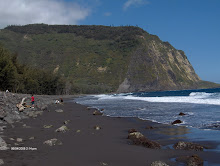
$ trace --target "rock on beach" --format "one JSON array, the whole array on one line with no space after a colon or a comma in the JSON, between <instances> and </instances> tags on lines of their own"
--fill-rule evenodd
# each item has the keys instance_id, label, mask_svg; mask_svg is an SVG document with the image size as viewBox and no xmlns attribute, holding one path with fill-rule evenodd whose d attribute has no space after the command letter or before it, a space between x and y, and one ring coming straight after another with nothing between
<instances>
[{"instance_id":1,"label":"rock on beach","mask_svg":"<svg viewBox=\"0 0 220 166\"><path fill-rule=\"evenodd\" d=\"M156 161L152 163L151 162L151 166L170 166L168 165L164 162L160 161Z\"/></svg>"},{"instance_id":2,"label":"rock on beach","mask_svg":"<svg viewBox=\"0 0 220 166\"><path fill-rule=\"evenodd\" d=\"M5 150L9 149L7 146L7 144L0 136L0 150Z\"/></svg>"},{"instance_id":3,"label":"rock on beach","mask_svg":"<svg viewBox=\"0 0 220 166\"><path fill-rule=\"evenodd\" d=\"M181 141L173 145L174 149L187 150L188 150L203 151L204 147L198 144L189 142L183 142Z\"/></svg>"},{"instance_id":4,"label":"rock on beach","mask_svg":"<svg viewBox=\"0 0 220 166\"><path fill-rule=\"evenodd\" d=\"M43 144L45 144L51 146L58 145L62 145L62 142L55 138L51 139L46 141L45 140Z\"/></svg>"},{"instance_id":5,"label":"rock on beach","mask_svg":"<svg viewBox=\"0 0 220 166\"><path fill-rule=\"evenodd\" d=\"M67 126L64 125L54 131L59 132L63 132L63 133L67 131L68 131L68 130Z\"/></svg>"},{"instance_id":6,"label":"rock on beach","mask_svg":"<svg viewBox=\"0 0 220 166\"><path fill-rule=\"evenodd\" d=\"M155 149L159 149L161 148L160 144L154 141L152 141L146 138L142 133L138 132L131 132L133 133L129 133L128 138L128 139L132 140L132 142L136 145L141 145L148 148Z\"/></svg>"}]
</instances>

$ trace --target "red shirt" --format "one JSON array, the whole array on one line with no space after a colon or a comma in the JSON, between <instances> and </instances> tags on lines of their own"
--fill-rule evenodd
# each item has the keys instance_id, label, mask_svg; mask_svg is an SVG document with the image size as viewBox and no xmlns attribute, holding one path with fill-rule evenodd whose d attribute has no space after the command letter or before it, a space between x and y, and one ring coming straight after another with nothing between
<instances>
[{"instance_id":1,"label":"red shirt","mask_svg":"<svg viewBox=\"0 0 220 166\"><path fill-rule=\"evenodd\" d=\"M31 99L31 101L34 101L34 96L32 96Z\"/></svg>"}]
</instances>

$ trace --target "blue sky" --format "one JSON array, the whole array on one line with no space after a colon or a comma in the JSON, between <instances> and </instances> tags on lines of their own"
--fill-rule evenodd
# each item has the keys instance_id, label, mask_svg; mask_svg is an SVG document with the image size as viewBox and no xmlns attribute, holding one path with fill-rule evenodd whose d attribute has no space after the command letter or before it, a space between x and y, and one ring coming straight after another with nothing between
<instances>
[{"instance_id":1,"label":"blue sky","mask_svg":"<svg viewBox=\"0 0 220 166\"><path fill-rule=\"evenodd\" d=\"M0 0L0 27L3 28L8 25L13 24L20 24L41 23L56 24L101 25L115 25L113 26L130 25L139 26L148 32L157 35L161 40L170 42L175 48L183 50L197 73L201 79L220 83L220 64L219 66L220 58L220 0L37 0L9 0L11 1Z\"/></svg>"}]
</instances>

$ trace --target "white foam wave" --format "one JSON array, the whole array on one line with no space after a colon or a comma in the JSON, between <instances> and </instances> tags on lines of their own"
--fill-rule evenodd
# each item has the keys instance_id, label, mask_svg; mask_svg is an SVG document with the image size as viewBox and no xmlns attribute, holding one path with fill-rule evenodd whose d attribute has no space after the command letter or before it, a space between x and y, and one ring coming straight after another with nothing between
<instances>
[{"instance_id":1,"label":"white foam wave","mask_svg":"<svg viewBox=\"0 0 220 166\"><path fill-rule=\"evenodd\" d=\"M124 97L124 99L135 100L139 100L151 102L158 102L175 103L186 103L201 104L216 105L220 105L220 98L210 98L200 97L192 95L190 96L179 96L163 97L140 97L128 96Z\"/></svg>"},{"instance_id":2,"label":"white foam wave","mask_svg":"<svg viewBox=\"0 0 220 166\"><path fill-rule=\"evenodd\" d=\"M198 98L207 98L213 95L211 93L201 92L192 92L188 95L191 96Z\"/></svg>"},{"instance_id":3,"label":"white foam wave","mask_svg":"<svg viewBox=\"0 0 220 166\"><path fill-rule=\"evenodd\" d=\"M140 100L150 102L157 102L176 103L184 103L201 104L216 105L220 105L220 93L215 93L197 92L193 92L188 95L190 96L173 96L155 97L139 97L133 96L130 94L123 94L117 95L119 94L107 95L94 95L94 97L97 97L99 101L100 100L119 99L136 100Z\"/></svg>"}]
</instances>

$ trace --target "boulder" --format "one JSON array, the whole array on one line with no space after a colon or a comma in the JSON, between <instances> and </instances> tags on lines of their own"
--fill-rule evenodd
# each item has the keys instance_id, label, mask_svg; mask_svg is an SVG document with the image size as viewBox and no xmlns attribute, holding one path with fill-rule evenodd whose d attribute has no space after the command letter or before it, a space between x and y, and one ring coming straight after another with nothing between
<instances>
[{"instance_id":1,"label":"boulder","mask_svg":"<svg viewBox=\"0 0 220 166\"><path fill-rule=\"evenodd\" d=\"M155 149L159 149L161 148L160 144L154 141L152 141L148 139L142 134L139 132L134 132L132 133L131 133L128 135L128 139L132 140L133 144L137 145L141 145L148 148Z\"/></svg>"},{"instance_id":2,"label":"boulder","mask_svg":"<svg viewBox=\"0 0 220 166\"><path fill-rule=\"evenodd\" d=\"M151 163L151 166L170 166L165 163L166 162L159 161L155 161Z\"/></svg>"},{"instance_id":3,"label":"boulder","mask_svg":"<svg viewBox=\"0 0 220 166\"><path fill-rule=\"evenodd\" d=\"M68 128L64 125L54 131L59 132L63 132L63 133L69 130L68 129Z\"/></svg>"},{"instance_id":4,"label":"boulder","mask_svg":"<svg viewBox=\"0 0 220 166\"><path fill-rule=\"evenodd\" d=\"M108 166L108 164L104 162L100 162L100 165L103 166Z\"/></svg>"},{"instance_id":5,"label":"boulder","mask_svg":"<svg viewBox=\"0 0 220 166\"><path fill-rule=\"evenodd\" d=\"M23 142L23 139L21 138L17 138L16 141L19 142Z\"/></svg>"},{"instance_id":6,"label":"boulder","mask_svg":"<svg viewBox=\"0 0 220 166\"><path fill-rule=\"evenodd\" d=\"M180 111L179 116L182 116L187 115L185 113L181 112Z\"/></svg>"},{"instance_id":7,"label":"boulder","mask_svg":"<svg viewBox=\"0 0 220 166\"><path fill-rule=\"evenodd\" d=\"M137 132L137 130L135 129L129 129L128 132L129 133Z\"/></svg>"},{"instance_id":8,"label":"boulder","mask_svg":"<svg viewBox=\"0 0 220 166\"><path fill-rule=\"evenodd\" d=\"M181 162L187 165L188 166L203 166L204 162L199 156L195 154L196 155L188 156L182 156L177 158L176 161Z\"/></svg>"},{"instance_id":9,"label":"boulder","mask_svg":"<svg viewBox=\"0 0 220 166\"><path fill-rule=\"evenodd\" d=\"M4 163L3 159L0 159L0 165L4 165Z\"/></svg>"},{"instance_id":10,"label":"boulder","mask_svg":"<svg viewBox=\"0 0 220 166\"><path fill-rule=\"evenodd\" d=\"M58 109L56 110L54 111L60 113L64 112L62 109Z\"/></svg>"},{"instance_id":11,"label":"boulder","mask_svg":"<svg viewBox=\"0 0 220 166\"><path fill-rule=\"evenodd\" d=\"M43 142L43 144L45 144L51 146L58 145L62 145L62 142L55 138L48 140Z\"/></svg>"},{"instance_id":12,"label":"boulder","mask_svg":"<svg viewBox=\"0 0 220 166\"><path fill-rule=\"evenodd\" d=\"M189 158L187 162L187 166L203 166L204 163L202 159L197 155L193 155L190 157Z\"/></svg>"},{"instance_id":13,"label":"boulder","mask_svg":"<svg viewBox=\"0 0 220 166\"><path fill-rule=\"evenodd\" d=\"M4 129L8 128L5 126L0 126L0 131L4 131Z\"/></svg>"},{"instance_id":14,"label":"boulder","mask_svg":"<svg viewBox=\"0 0 220 166\"><path fill-rule=\"evenodd\" d=\"M2 110L0 110L0 119L3 120L5 116L6 118L7 114L6 111Z\"/></svg>"},{"instance_id":15,"label":"boulder","mask_svg":"<svg viewBox=\"0 0 220 166\"><path fill-rule=\"evenodd\" d=\"M34 140L36 138L34 137L30 137L29 140Z\"/></svg>"},{"instance_id":16,"label":"boulder","mask_svg":"<svg viewBox=\"0 0 220 166\"><path fill-rule=\"evenodd\" d=\"M21 125L25 128L31 128L31 127L26 125L26 124Z\"/></svg>"},{"instance_id":17,"label":"boulder","mask_svg":"<svg viewBox=\"0 0 220 166\"><path fill-rule=\"evenodd\" d=\"M156 129L152 126L146 126L145 130L146 129L149 130Z\"/></svg>"},{"instance_id":18,"label":"boulder","mask_svg":"<svg viewBox=\"0 0 220 166\"><path fill-rule=\"evenodd\" d=\"M71 120L66 120L65 119L64 124L68 124L70 121Z\"/></svg>"},{"instance_id":19,"label":"boulder","mask_svg":"<svg viewBox=\"0 0 220 166\"><path fill-rule=\"evenodd\" d=\"M95 131L96 130L100 130L102 128L99 126L94 126Z\"/></svg>"},{"instance_id":20,"label":"boulder","mask_svg":"<svg viewBox=\"0 0 220 166\"><path fill-rule=\"evenodd\" d=\"M53 125L45 125L42 127L47 129L53 127Z\"/></svg>"},{"instance_id":21,"label":"boulder","mask_svg":"<svg viewBox=\"0 0 220 166\"><path fill-rule=\"evenodd\" d=\"M128 135L128 139L137 139L145 136L139 132L132 132Z\"/></svg>"},{"instance_id":22,"label":"boulder","mask_svg":"<svg viewBox=\"0 0 220 166\"><path fill-rule=\"evenodd\" d=\"M7 116L7 117L4 118L4 122L5 121L10 124L11 124L15 122L11 119L13 118L11 118Z\"/></svg>"},{"instance_id":23,"label":"boulder","mask_svg":"<svg viewBox=\"0 0 220 166\"><path fill-rule=\"evenodd\" d=\"M42 105L40 109L43 111L45 111L49 108L45 105L43 105L43 107Z\"/></svg>"},{"instance_id":24,"label":"boulder","mask_svg":"<svg viewBox=\"0 0 220 166\"><path fill-rule=\"evenodd\" d=\"M5 150L9 149L7 146L6 142L0 137L0 150Z\"/></svg>"},{"instance_id":25,"label":"boulder","mask_svg":"<svg viewBox=\"0 0 220 166\"><path fill-rule=\"evenodd\" d=\"M93 113L93 115L103 115L103 113L97 110L96 109Z\"/></svg>"},{"instance_id":26,"label":"boulder","mask_svg":"<svg viewBox=\"0 0 220 166\"><path fill-rule=\"evenodd\" d=\"M180 120L176 120L170 124L173 124L171 125L178 124L182 123L182 121Z\"/></svg>"},{"instance_id":27,"label":"boulder","mask_svg":"<svg viewBox=\"0 0 220 166\"><path fill-rule=\"evenodd\" d=\"M26 114L27 116L35 118L39 115L42 115L43 113L43 111L27 111Z\"/></svg>"},{"instance_id":28,"label":"boulder","mask_svg":"<svg viewBox=\"0 0 220 166\"><path fill-rule=\"evenodd\" d=\"M189 142L183 142L181 141L173 145L174 150L175 149L186 150L188 150L203 151L204 147L198 144Z\"/></svg>"}]
</instances>

